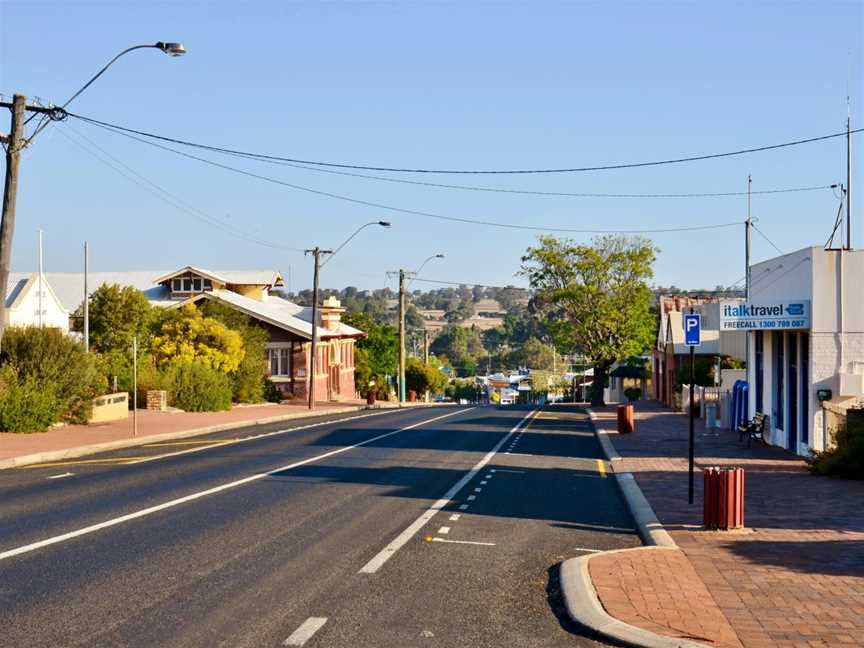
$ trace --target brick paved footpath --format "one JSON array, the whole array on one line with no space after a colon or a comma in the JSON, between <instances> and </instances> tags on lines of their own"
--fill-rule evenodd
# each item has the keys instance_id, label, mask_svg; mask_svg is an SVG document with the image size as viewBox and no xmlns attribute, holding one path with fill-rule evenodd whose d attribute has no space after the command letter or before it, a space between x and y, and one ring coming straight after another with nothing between
<instances>
[{"instance_id":1,"label":"brick paved footpath","mask_svg":"<svg viewBox=\"0 0 864 648\"><path fill-rule=\"evenodd\" d=\"M687 417L646 401L636 405L636 434L615 435L615 407L595 409L597 429L612 432L610 438L623 459L613 465L616 472L632 472L661 521L679 546L679 550L643 550L606 554L591 560L590 571L605 609L625 622L673 637L687 636L710 645L751 648L775 647L864 646L864 483L810 475L803 460L781 449L755 442L749 450L731 431L721 431L719 436L704 436L700 421L696 420L696 503L687 504ZM702 530L702 466L744 467L746 488L744 532L712 532Z\"/></svg>"}]
</instances>

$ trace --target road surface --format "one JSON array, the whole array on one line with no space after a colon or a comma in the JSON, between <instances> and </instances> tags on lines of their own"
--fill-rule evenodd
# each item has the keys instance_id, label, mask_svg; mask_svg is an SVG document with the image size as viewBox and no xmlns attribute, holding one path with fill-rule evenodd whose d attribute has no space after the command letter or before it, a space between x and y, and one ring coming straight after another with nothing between
<instances>
[{"instance_id":1,"label":"road surface","mask_svg":"<svg viewBox=\"0 0 864 648\"><path fill-rule=\"evenodd\" d=\"M249 428L0 473L0 646L288 646L398 648L418 646L539 647L598 646L564 618L557 586L557 565L565 558L587 552L639 545L632 521L605 466L586 416L570 408L532 409L458 406L341 415L295 424Z\"/></svg>"}]
</instances>

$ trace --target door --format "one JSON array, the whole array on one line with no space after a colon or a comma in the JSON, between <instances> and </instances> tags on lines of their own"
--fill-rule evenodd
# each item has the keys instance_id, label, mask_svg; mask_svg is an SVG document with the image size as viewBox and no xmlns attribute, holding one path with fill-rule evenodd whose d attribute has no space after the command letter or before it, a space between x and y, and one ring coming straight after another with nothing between
<instances>
[{"instance_id":1,"label":"door","mask_svg":"<svg viewBox=\"0 0 864 648\"><path fill-rule=\"evenodd\" d=\"M789 333L787 337L788 397L787 448L791 451L797 453L798 417L798 400L799 396L798 383L798 356L797 333Z\"/></svg>"}]
</instances>

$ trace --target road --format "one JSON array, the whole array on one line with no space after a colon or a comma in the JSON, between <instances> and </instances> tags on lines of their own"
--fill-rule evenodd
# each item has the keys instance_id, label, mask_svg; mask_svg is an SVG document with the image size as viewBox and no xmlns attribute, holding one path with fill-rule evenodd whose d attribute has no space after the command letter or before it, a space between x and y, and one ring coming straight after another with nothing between
<instances>
[{"instance_id":1,"label":"road","mask_svg":"<svg viewBox=\"0 0 864 648\"><path fill-rule=\"evenodd\" d=\"M400 648L411 646L599 646L564 619L557 587L557 564L583 552L637 546L639 541L613 478L607 478L599 447L585 415L569 408L530 409L456 406L324 418L289 429L275 424L0 473L0 646L280 646Z\"/></svg>"}]
</instances>

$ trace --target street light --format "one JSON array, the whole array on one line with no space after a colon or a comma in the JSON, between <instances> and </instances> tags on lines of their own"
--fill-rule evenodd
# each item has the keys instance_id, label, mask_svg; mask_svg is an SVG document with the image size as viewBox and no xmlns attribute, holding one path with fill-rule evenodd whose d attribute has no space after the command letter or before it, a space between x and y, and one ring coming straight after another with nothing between
<instances>
[{"instance_id":1,"label":"street light","mask_svg":"<svg viewBox=\"0 0 864 648\"><path fill-rule=\"evenodd\" d=\"M304 254L312 254L314 259L313 286L312 311L312 332L309 367L308 409L313 410L315 405L315 366L318 336L318 328L317 324L318 316L319 284L319 278L320 268L351 241L358 233L367 227L374 225L389 228L391 223L384 221L374 221L362 225L356 230L334 250L323 250L318 247L305 250ZM321 263L321 255L331 255L325 262Z\"/></svg>"},{"instance_id":2,"label":"street light","mask_svg":"<svg viewBox=\"0 0 864 648\"><path fill-rule=\"evenodd\" d=\"M8 137L3 138L6 144L6 168L2 209L2 221L0 221L0 294L5 297L11 260L11 250L13 239L19 163L21 150L30 144L33 140L50 122L50 118L44 118L29 138L24 138L24 125L38 114L50 115L54 108L34 107L26 107L26 96L15 94L11 104L3 103L2 106L12 109L12 126ZM187 52L182 43L161 41L151 45L140 45L131 47L121 52L108 62L102 69L64 103L62 108L66 107L95 81L120 57L136 49L155 48L173 57L181 56ZM0 299L0 340L5 326L5 299ZM25 123L24 114L28 110L34 113Z\"/></svg>"},{"instance_id":3,"label":"street light","mask_svg":"<svg viewBox=\"0 0 864 648\"><path fill-rule=\"evenodd\" d=\"M417 276L426 264L430 261L434 259L441 259L445 258L445 255L440 253L431 256L426 259L414 273L415 277Z\"/></svg>"}]
</instances>

